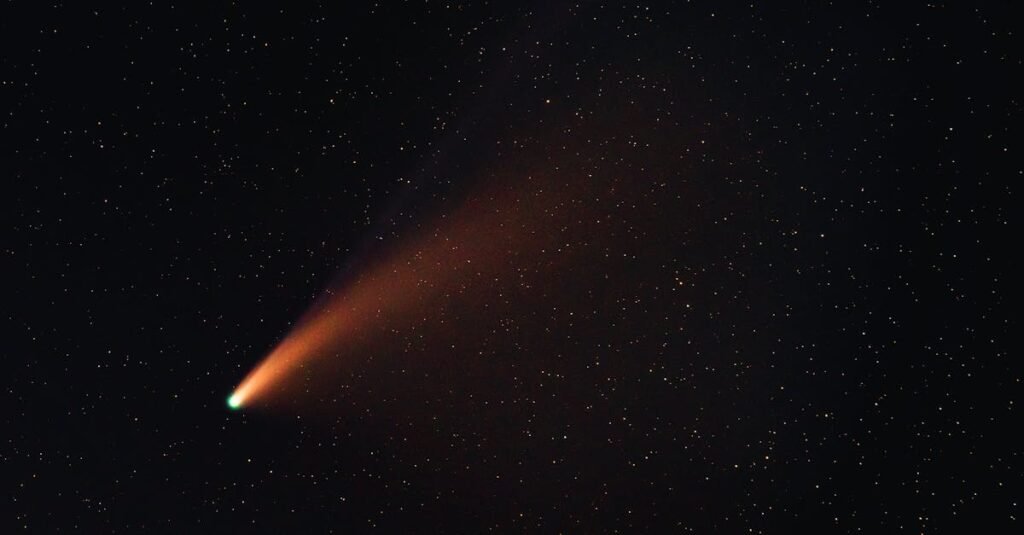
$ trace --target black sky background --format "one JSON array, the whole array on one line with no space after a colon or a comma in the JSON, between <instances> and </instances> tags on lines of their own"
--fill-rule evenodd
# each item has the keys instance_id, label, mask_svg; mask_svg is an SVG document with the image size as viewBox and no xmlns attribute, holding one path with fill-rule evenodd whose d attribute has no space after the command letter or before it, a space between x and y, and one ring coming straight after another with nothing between
<instances>
[{"instance_id":1,"label":"black sky background","mask_svg":"<svg viewBox=\"0 0 1024 535\"><path fill-rule=\"evenodd\" d=\"M653 3L498 3L106 4L7 2L0 12L0 170L3 182L5 313L4 519L13 531L267 531L870 532L959 532L968 527L1012 528L1018 524L1021 469L1016 430L1021 368L1011 350L1015 183L1019 178L1020 47L1011 3L790 4ZM486 292L445 312L449 329L484 349L444 352L427 343L404 364L399 341L339 373L337 392L311 391L306 409L230 412L225 397L326 288L344 283L407 236L511 168L533 170L538 181L590 174L616 187L608 230L572 242L601 260L535 274L538 290L504 303L517 327L478 339L472 303L490 302Z\"/></svg>"}]
</instances>

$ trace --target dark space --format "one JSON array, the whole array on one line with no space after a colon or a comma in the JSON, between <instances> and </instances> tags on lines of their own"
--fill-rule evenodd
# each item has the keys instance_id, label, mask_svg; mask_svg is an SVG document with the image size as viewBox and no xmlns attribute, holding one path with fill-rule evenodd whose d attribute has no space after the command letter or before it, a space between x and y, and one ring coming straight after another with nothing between
<instances>
[{"instance_id":1,"label":"dark space","mask_svg":"<svg viewBox=\"0 0 1024 535\"><path fill-rule=\"evenodd\" d=\"M1018 531L1022 473L1017 411L1023 369L1011 348L1015 185L1020 179L1021 44L1012 3L760 3L416 2L57 4L9 0L0 10L0 151L4 291L3 532L365 532L1002 533ZM325 295L358 295L382 308L360 317L358 334L335 333L330 349L253 406L230 410L227 396Z\"/></svg>"}]
</instances>

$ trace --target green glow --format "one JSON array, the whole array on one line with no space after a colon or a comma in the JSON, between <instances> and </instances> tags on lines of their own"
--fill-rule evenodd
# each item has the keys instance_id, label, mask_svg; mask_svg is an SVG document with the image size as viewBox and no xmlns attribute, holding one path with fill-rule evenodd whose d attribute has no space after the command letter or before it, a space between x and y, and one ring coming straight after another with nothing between
<instances>
[{"instance_id":1,"label":"green glow","mask_svg":"<svg viewBox=\"0 0 1024 535\"><path fill-rule=\"evenodd\" d=\"M241 400L237 394L233 394L228 398L227 403L231 409L235 409L239 408L241 404Z\"/></svg>"}]
</instances>

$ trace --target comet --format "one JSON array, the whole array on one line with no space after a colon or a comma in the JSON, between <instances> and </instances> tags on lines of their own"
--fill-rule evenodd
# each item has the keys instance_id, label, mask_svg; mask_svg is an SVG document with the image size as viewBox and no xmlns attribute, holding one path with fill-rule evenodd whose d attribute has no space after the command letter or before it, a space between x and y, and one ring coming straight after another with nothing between
<instances>
[{"instance_id":1,"label":"comet","mask_svg":"<svg viewBox=\"0 0 1024 535\"><path fill-rule=\"evenodd\" d=\"M347 315L339 308L332 309L327 308L299 325L282 341L274 348L264 360L245 377L228 399L228 406L233 409L238 409L250 404L252 400L266 393L271 386L292 373L329 346L333 342L343 338L347 326L351 326L351 315Z\"/></svg>"},{"instance_id":2,"label":"comet","mask_svg":"<svg viewBox=\"0 0 1024 535\"><path fill-rule=\"evenodd\" d=\"M241 409L268 399L271 393L281 391L286 380L321 359L336 356L346 343L360 336L382 336L385 325L397 330L421 319L434 307L453 296L471 294L471 288L494 280L511 258L524 248L541 247L556 238L554 234L540 231L535 225L549 223L553 212L548 204L530 198L536 191L521 187L523 183L540 189L540 184L528 179L515 188L491 188L489 192L469 197L461 206L439 217L435 225L418 230L343 288L330 290L237 386L226 402L232 410ZM544 190L544 199L552 199L549 190Z\"/></svg>"},{"instance_id":3,"label":"comet","mask_svg":"<svg viewBox=\"0 0 1024 535\"><path fill-rule=\"evenodd\" d=\"M437 333L471 338L481 322L452 325L437 317L437 311L454 304L481 315L487 307L486 299L508 299L509 292L529 301L529 288L541 286L549 289L536 300L563 293L567 281L577 280L581 273L616 261L607 253L617 240L632 248L640 227L657 229L655 211L667 209L644 198L653 188L645 178L627 180L616 173L593 173L580 163L573 172L551 163L550 150L577 159L581 149L567 147L561 137L559 144L537 142L540 154L513 153L472 189L460 203L442 210L376 254L373 261L363 265L345 285L329 287L275 347L238 384L226 402L232 410L273 403L282 396L290 397L308 390L310 379L324 379L322 361L358 362L357 346L377 348L376 342L385 341L415 326L425 325ZM636 222L631 234L618 232L611 225L629 220ZM599 273L598 284L609 284L606 271ZM545 168L525 167L523 162L540 162ZM496 296L496 288L509 288L504 297ZM585 137L579 141L584 149L589 142ZM657 247L644 247L643 251L658 251Z\"/></svg>"}]
</instances>

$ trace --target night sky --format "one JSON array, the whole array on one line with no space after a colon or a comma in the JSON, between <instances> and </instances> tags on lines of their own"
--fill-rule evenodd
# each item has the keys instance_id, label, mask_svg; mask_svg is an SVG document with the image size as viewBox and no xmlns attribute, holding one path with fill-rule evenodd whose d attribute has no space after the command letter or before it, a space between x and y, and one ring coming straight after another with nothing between
<instances>
[{"instance_id":1,"label":"night sky","mask_svg":"<svg viewBox=\"0 0 1024 535\"><path fill-rule=\"evenodd\" d=\"M409 532L938 533L1019 531L1024 483L1018 413L1023 369L1011 341L1017 328L1010 290L1016 273L1015 186L1021 179L1021 20L1011 2L720 3L456 2L411 0L404 2L97 3L5 2L0 11L0 199L3 217L3 439L0 443L3 532ZM227 397L276 348L296 338L304 356L249 403L232 411Z\"/></svg>"}]
</instances>

